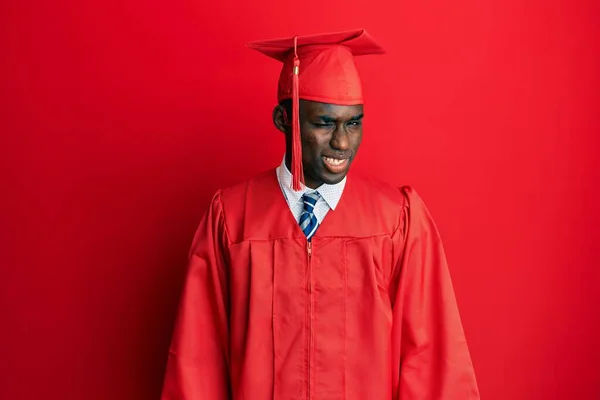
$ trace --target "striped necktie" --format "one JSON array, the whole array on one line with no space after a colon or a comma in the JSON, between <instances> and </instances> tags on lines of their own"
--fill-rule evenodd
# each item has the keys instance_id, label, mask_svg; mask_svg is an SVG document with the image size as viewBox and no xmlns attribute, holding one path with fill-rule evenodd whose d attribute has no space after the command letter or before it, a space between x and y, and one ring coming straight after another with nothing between
<instances>
[{"instance_id":1,"label":"striped necktie","mask_svg":"<svg viewBox=\"0 0 600 400\"><path fill-rule=\"evenodd\" d=\"M318 221L314 213L314 208L320 196L318 192L314 192L310 193L306 192L302 197L304 206L304 210L300 217L299 223L300 227L309 241L315 233L319 225Z\"/></svg>"}]
</instances>

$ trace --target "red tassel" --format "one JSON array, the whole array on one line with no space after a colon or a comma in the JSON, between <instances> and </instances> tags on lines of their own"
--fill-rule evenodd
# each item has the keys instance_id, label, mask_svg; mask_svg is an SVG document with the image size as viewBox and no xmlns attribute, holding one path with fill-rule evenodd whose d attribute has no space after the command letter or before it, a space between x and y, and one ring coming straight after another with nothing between
<instances>
[{"instance_id":1,"label":"red tassel","mask_svg":"<svg viewBox=\"0 0 600 400\"><path fill-rule=\"evenodd\" d=\"M296 191L301 190L301 183L304 183L304 178L302 160L302 150L300 134L299 107L299 68L300 62L296 52L297 46L297 39L295 36L294 41L294 50L295 54L293 71L292 100L292 158L291 162L292 184L292 189Z\"/></svg>"}]
</instances>

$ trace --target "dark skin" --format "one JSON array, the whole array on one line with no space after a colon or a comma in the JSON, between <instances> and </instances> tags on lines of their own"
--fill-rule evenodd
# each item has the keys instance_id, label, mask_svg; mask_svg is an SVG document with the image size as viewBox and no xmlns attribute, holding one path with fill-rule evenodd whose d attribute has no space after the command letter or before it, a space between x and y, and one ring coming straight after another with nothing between
<instances>
[{"instance_id":1,"label":"dark skin","mask_svg":"<svg viewBox=\"0 0 600 400\"><path fill-rule=\"evenodd\" d=\"M356 155L362 139L363 105L345 106L304 100L300 100L300 125L302 148L302 155L305 183L307 187L315 189L324 184L335 184L340 182L348 173L350 166ZM291 172L292 139L291 120L291 101L284 101L273 109L273 121L278 130L285 134L286 142L286 165ZM331 159L335 159L333 164L340 163L331 167Z\"/></svg>"}]
</instances>

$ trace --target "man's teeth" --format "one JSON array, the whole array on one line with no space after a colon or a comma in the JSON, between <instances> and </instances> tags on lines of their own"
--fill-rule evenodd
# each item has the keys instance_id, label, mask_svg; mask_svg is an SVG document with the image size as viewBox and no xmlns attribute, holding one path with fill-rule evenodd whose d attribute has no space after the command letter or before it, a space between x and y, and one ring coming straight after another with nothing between
<instances>
[{"instance_id":1,"label":"man's teeth","mask_svg":"<svg viewBox=\"0 0 600 400\"><path fill-rule=\"evenodd\" d=\"M337 159L326 157L324 157L325 162L326 162L333 165L340 165L346 161L345 159Z\"/></svg>"}]
</instances>

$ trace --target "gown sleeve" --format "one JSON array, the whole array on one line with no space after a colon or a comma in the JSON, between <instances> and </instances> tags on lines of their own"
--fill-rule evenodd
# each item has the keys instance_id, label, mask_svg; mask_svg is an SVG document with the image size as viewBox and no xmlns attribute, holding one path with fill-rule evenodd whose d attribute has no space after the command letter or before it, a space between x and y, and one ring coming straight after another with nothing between
<instances>
[{"instance_id":1,"label":"gown sleeve","mask_svg":"<svg viewBox=\"0 0 600 400\"><path fill-rule=\"evenodd\" d=\"M393 305L393 324L392 333L394 373L394 400L474 400L480 398L475 375L459 313L453 287L440 237L434 222L424 204L412 188L403 188L405 203L399 229L395 236L395 253L396 265L392 275L390 293Z\"/></svg>"},{"instance_id":2,"label":"gown sleeve","mask_svg":"<svg viewBox=\"0 0 600 400\"><path fill-rule=\"evenodd\" d=\"M188 268L169 353L161 400L229 400L228 356L228 307L227 246L229 242L219 193L217 193L199 225L190 250Z\"/></svg>"}]
</instances>

